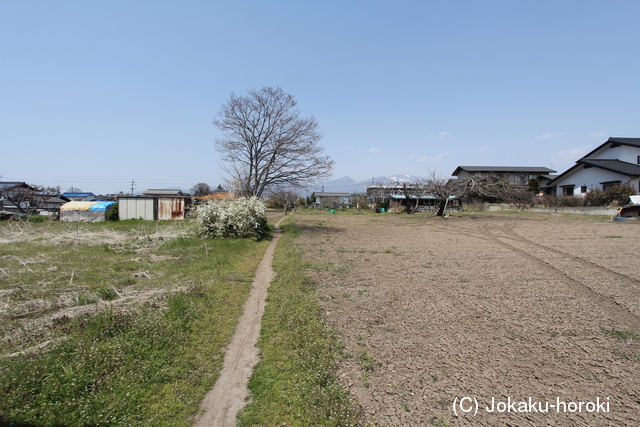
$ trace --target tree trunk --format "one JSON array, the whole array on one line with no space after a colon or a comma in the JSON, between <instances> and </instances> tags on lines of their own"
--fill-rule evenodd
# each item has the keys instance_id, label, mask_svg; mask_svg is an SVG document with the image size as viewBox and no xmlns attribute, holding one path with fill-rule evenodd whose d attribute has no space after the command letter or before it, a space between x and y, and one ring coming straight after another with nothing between
<instances>
[{"instance_id":1,"label":"tree trunk","mask_svg":"<svg viewBox=\"0 0 640 427\"><path fill-rule=\"evenodd\" d=\"M443 217L445 216L445 212L448 201L448 199L443 199L442 201L441 199L436 213L435 216Z\"/></svg>"}]
</instances>

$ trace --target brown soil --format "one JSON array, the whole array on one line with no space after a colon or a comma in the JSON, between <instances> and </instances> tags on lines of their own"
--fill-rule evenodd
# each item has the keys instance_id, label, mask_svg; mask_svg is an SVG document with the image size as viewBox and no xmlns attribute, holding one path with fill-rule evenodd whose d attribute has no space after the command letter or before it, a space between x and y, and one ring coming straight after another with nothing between
<instances>
[{"instance_id":1,"label":"brown soil","mask_svg":"<svg viewBox=\"0 0 640 427\"><path fill-rule=\"evenodd\" d=\"M243 307L243 313L239 319L232 339L225 352L223 367L219 377L214 386L207 394L201 403L200 412L193 427L207 427L211 426L228 427L236 426L236 415L248 402L249 391L247 385L253 369L259 360L259 351L256 346L260 335L261 319L264 312L268 287L274 276L272 265L276 245L280 235L279 223L282 219L275 226L276 233L256 270L250 294Z\"/></svg>"},{"instance_id":2,"label":"brown soil","mask_svg":"<svg viewBox=\"0 0 640 427\"><path fill-rule=\"evenodd\" d=\"M362 407L368 421L375 425L520 426L621 426L640 425L640 268L637 261L640 248L640 221L618 222L600 221L592 217L565 218L560 216L522 214L461 216L444 219L404 215L334 215L322 213L296 216L303 232L297 241L306 258L317 266L310 272L318 277L318 292L328 325L339 333L346 349L340 368L343 380ZM489 412L493 400L507 403L502 412Z\"/></svg>"}]
</instances>

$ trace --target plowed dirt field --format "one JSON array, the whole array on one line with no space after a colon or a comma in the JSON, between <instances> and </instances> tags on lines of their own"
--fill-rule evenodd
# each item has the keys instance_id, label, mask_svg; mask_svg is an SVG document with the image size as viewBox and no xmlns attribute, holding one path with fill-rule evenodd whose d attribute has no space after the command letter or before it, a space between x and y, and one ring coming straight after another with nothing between
<instances>
[{"instance_id":1,"label":"plowed dirt field","mask_svg":"<svg viewBox=\"0 0 640 427\"><path fill-rule=\"evenodd\" d=\"M317 290L328 325L338 332L345 348L340 375L372 424L387 426L547 426L640 426L640 221L614 222L587 216L568 217L540 214L483 214L433 218L417 215L316 213L294 217L302 232L296 241L314 267L309 271L317 280Z\"/></svg>"}]
</instances>

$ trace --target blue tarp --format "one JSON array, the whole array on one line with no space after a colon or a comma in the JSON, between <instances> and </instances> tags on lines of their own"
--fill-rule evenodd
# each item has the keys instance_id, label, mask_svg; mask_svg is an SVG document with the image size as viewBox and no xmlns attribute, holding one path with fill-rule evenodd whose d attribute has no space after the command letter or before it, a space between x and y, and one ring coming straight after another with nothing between
<instances>
[{"instance_id":1,"label":"blue tarp","mask_svg":"<svg viewBox=\"0 0 640 427\"><path fill-rule=\"evenodd\" d=\"M115 204L115 202L111 201L104 201L100 202L97 202L90 207L89 210L94 211L107 211L111 206Z\"/></svg>"}]
</instances>

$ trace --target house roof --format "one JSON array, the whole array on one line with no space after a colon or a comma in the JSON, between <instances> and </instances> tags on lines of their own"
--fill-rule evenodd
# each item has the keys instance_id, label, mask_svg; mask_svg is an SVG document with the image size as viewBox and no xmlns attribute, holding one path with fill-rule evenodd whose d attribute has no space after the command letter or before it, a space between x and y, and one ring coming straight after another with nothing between
<instances>
[{"instance_id":1,"label":"house roof","mask_svg":"<svg viewBox=\"0 0 640 427\"><path fill-rule=\"evenodd\" d=\"M621 161L616 159L592 159L582 158L576 162L576 164L564 172L557 176L550 182L546 185L552 186L561 178L569 174L581 166L591 167L595 167L628 176L640 176L640 165Z\"/></svg>"},{"instance_id":2,"label":"house roof","mask_svg":"<svg viewBox=\"0 0 640 427\"><path fill-rule=\"evenodd\" d=\"M16 187L21 187L25 188L34 189L34 188L24 182L0 182L0 188L5 189Z\"/></svg>"},{"instance_id":3,"label":"house roof","mask_svg":"<svg viewBox=\"0 0 640 427\"><path fill-rule=\"evenodd\" d=\"M315 192L316 197L346 197L350 196L350 193L334 192Z\"/></svg>"},{"instance_id":4,"label":"house roof","mask_svg":"<svg viewBox=\"0 0 640 427\"><path fill-rule=\"evenodd\" d=\"M182 196L185 194L179 189L149 189L142 194L147 195L158 195L177 196Z\"/></svg>"},{"instance_id":5,"label":"house roof","mask_svg":"<svg viewBox=\"0 0 640 427\"><path fill-rule=\"evenodd\" d=\"M555 179L557 176L558 175L542 174L537 178L539 178L551 180Z\"/></svg>"},{"instance_id":6,"label":"house roof","mask_svg":"<svg viewBox=\"0 0 640 427\"><path fill-rule=\"evenodd\" d=\"M556 172L557 171L544 167L531 167L509 166L458 166L452 175L457 176L461 171L472 172L507 172L528 173L547 174Z\"/></svg>"},{"instance_id":7,"label":"house roof","mask_svg":"<svg viewBox=\"0 0 640 427\"><path fill-rule=\"evenodd\" d=\"M640 176L640 165L621 161L616 159L592 159L584 158L577 161L580 163L608 170L629 176Z\"/></svg>"},{"instance_id":8,"label":"house roof","mask_svg":"<svg viewBox=\"0 0 640 427\"><path fill-rule=\"evenodd\" d=\"M425 200L432 200L437 199L437 197L430 195L423 195L418 198ZM391 198L396 199L405 199L408 198L404 195L390 195ZM414 195L410 195L409 198L412 199L416 199L419 197L418 196ZM455 195L451 195L447 197L450 199L455 199L456 197Z\"/></svg>"},{"instance_id":9,"label":"house roof","mask_svg":"<svg viewBox=\"0 0 640 427\"><path fill-rule=\"evenodd\" d=\"M62 194L62 196L67 197L84 197L95 196L93 193L89 192L66 192Z\"/></svg>"},{"instance_id":10,"label":"house roof","mask_svg":"<svg viewBox=\"0 0 640 427\"><path fill-rule=\"evenodd\" d=\"M609 144L615 145L615 144L631 146L636 147L640 147L640 138L628 138L610 137L609 139L584 156L582 157L587 158L589 157L606 145Z\"/></svg>"},{"instance_id":11,"label":"house roof","mask_svg":"<svg viewBox=\"0 0 640 427\"><path fill-rule=\"evenodd\" d=\"M45 203L58 203L63 204L69 201L67 200L65 200L55 196L45 196L46 198L44 199Z\"/></svg>"}]
</instances>

